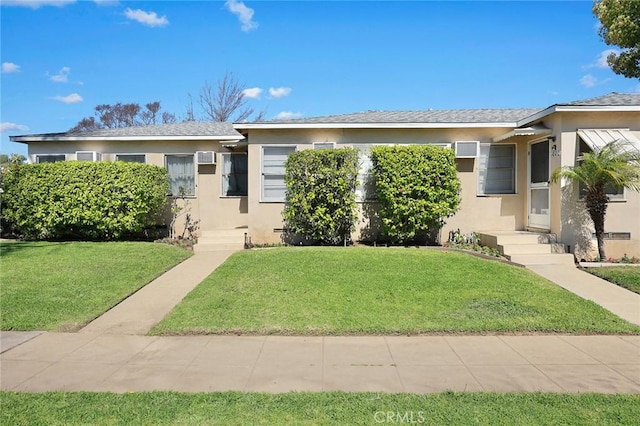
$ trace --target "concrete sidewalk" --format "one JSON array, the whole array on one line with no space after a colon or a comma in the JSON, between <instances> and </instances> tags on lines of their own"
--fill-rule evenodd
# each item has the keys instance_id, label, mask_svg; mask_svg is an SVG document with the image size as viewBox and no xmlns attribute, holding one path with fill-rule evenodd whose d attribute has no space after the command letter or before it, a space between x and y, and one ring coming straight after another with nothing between
<instances>
[{"instance_id":1,"label":"concrete sidewalk","mask_svg":"<svg viewBox=\"0 0 640 426\"><path fill-rule=\"evenodd\" d=\"M276 392L299 391L360 391L428 393L448 390L509 392L518 391L640 393L640 336L446 336L296 337L274 336L212 336L160 337L85 333L66 334L46 333L2 354L1 389L16 391L105 391L120 392L162 390L189 391L222 391L231 390Z\"/></svg>"},{"instance_id":2,"label":"concrete sidewalk","mask_svg":"<svg viewBox=\"0 0 640 426\"><path fill-rule=\"evenodd\" d=\"M572 266L564 265L527 265L527 268L573 293L585 299L593 301L616 315L635 325L640 325L640 295L623 288Z\"/></svg>"},{"instance_id":3,"label":"concrete sidewalk","mask_svg":"<svg viewBox=\"0 0 640 426\"><path fill-rule=\"evenodd\" d=\"M191 291L231 255L235 251L229 250L198 252L186 260L153 281L80 330L80 333L89 333L132 334L146 334L155 324L159 322Z\"/></svg>"}]
</instances>

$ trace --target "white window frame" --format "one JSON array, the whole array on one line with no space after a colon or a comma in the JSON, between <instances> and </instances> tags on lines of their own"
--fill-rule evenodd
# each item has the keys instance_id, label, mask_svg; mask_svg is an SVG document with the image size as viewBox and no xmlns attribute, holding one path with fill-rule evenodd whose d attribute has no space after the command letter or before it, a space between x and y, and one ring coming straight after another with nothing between
<instances>
[{"instance_id":1,"label":"white window frame","mask_svg":"<svg viewBox=\"0 0 640 426\"><path fill-rule=\"evenodd\" d=\"M459 158L463 159L466 158L477 159L480 155L480 142L476 140L462 140L458 141L455 141L452 145L455 152L455 158ZM468 144L475 144L475 153L470 155L466 155L458 154L458 146L468 146Z\"/></svg>"},{"instance_id":2,"label":"white window frame","mask_svg":"<svg viewBox=\"0 0 640 426\"><path fill-rule=\"evenodd\" d=\"M478 160L478 171L476 175L477 182L476 183L477 196L482 197L511 196L518 195L518 147L516 143L480 143ZM480 165L482 157L482 147L493 146L513 146L513 192L505 193L486 193L480 186L480 173L481 175Z\"/></svg>"},{"instance_id":3,"label":"white window frame","mask_svg":"<svg viewBox=\"0 0 640 426\"><path fill-rule=\"evenodd\" d=\"M265 148L293 148L292 152L296 152L298 149L297 145L285 144L280 144L276 145L261 145L260 170L260 180L261 178L260 187L260 202L269 203L284 203L286 200L286 198L279 199L273 198L268 198L264 196L264 179L265 175L264 170L264 154ZM283 175L282 175L284 180L284 173Z\"/></svg>"},{"instance_id":4,"label":"white window frame","mask_svg":"<svg viewBox=\"0 0 640 426\"><path fill-rule=\"evenodd\" d=\"M117 153L114 155L115 161L125 161L118 158L121 156L142 156L144 157L144 161L141 163L138 164L146 164L147 162L147 155L143 153Z\"/></svg>"},{"instance_id":5,"label":"white window frame","mask_svg":"<svg viewBox=\"0 0 640 426\"><path fill-rule=\"evenodd\" d=\"M220 163L221 167L220 180L220 198L231 198L248 197L248 152L221 152L219 154L222 160ZM231 156L233 155L244 155L247 160L247 194L243 195L226 195L224 192L224 185L225 181L224 177L226 176L224 172L224 168L225 160L227 156Z\"/></svg>"},{"instance_id":6,"label":"white window frame","mask_svg":"<svg viewBox=\"0 0 640 426\"><path fill-rule=\"evenodd\" d=\"M198 174L195 153L172 153L170 154L164 154L164 166L168 173L169 172L168 167L167 161L167 157L173 156L176 157L191 157L193 161L194 167L194 183L193 194L186 194L185 197L188 198L197 198L198 182ZM173 197L176 197L180 194L172 194Z\"/></svg>"},{"instance_id":7,"label":"white window frame","mask_svg":"<svg viewBox=\"0 0 640 426\"><path fill-rule=\"evenodd\" d=\"M63 161L67 161L67 155L65 154L33 154L34 162L35 164L41 163L39 160L40 157L62 156L65 158L62 160L60 160L55 162Z\"/></svg>"}]
</instances>

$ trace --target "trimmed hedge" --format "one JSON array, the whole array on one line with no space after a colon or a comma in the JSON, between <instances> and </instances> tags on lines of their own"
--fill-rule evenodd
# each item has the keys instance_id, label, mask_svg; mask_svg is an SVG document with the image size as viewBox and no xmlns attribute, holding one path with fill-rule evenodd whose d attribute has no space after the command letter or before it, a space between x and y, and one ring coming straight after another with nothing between
<instances>
[{"instance_id":1,"label":"trimmed hedge","mask_svg":"<svg viewBox=\"0 0 640 426\"><path fill-rule=\"evenodd\" d=\"M425 145L411 145L409 146L383 146L373 147L371 151L372 169L376 183L376 193L379 203L378 213L383 226L383 239L395 244L424 243L429 241L431 236L445 224L445 219L453 215L458 209L460 201L460 184L457 174L454 151L440 147Z\"/></svg>"},{"instance_id":2,"label":"trimmed hedge","mask_svg":"<svg viewBox=\"0 0 640 426\"><path fill-rule=\"evenodd\" d=\"M350 242L357 218L355 196L358 168L358 150L351 148L324 150L302 150L290 154L285 165L286 201L283 215L287 229L307 242L334 245Z\"/></svg>"},{"instance_id":3,"label":"trimmed hedge","mask_svg":"<svg viewBox=\"0 0 640 426\"><path fill-rule=\"evenodd\" d=\"M153 165L119 162L59 162L55 163L31 164L12 167L4 172L4 192L2 196L2 214L5 224L11 231L28 239L51 239L112 240L140 236L146 228L155 226L166 205L169 183L166 169Z\"/></svg>"}]
</instances>

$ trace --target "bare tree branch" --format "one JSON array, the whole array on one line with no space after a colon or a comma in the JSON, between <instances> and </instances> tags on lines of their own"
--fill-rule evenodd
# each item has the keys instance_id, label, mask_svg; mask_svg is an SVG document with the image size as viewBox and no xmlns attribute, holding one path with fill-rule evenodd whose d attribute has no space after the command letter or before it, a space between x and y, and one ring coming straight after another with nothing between
<instances>
[{"instance_id":1,"label":"bare tree branch","mask_svg":"<svg viewBox=\"0 0 640 426\"><path fill-rule=\"evenodd\" d=\"M195 118L193 106L193 100L192 96L189 92L188 95L188 100L186 112L186 116L184 121L192 121L190 122L196 121Z\"/></svg>"},{"instance_id":2,"label":"bare tree branch","mask_svg":"<svg viewBox=\"0 0 640 426\"><path fill-rule=\"evenodd\" d=\"M162 115L162 124L172 124L177 122L177 120L175 114L166 112L163 112Z\"/></svg>"},{"instance_id":3,"label":"bare tree branch","mask_svg":"<svg viewBox=\"0 0 640 426\"><path fill-rule=\"evenodd\" d=\"M247 106L247 100L244 95L245 85L237 80L231 72L226 72L215 88L206 82L202 88L199 95L199 103L206 118L211 121L223 122L232 121L244 121L254 112L253 108Z\"/></svg>"},{"instance_id":4,"label":"bare tree branch","mask_svg":"<svg viewBox=\"0 0 640 426\"><path fill-rule=\"evenodd\" d=\"M124 104L119 102L115 104L101 104L95 107L94 111L95 117L86 117L80 120L70 131L87 131L108 128L115 128L130 127L144 125L158 124L159 119L161 118L163 123L172 123L176 121L175 115L164 111L159 118L159 113L161 109L161 103L157 101L146 103L144 111L138 103L132 103Z\"/></svg>"},{"instance_id":5,"label":"bare tree branch","mask_svg":"<svg viewBox=\"0 0 640 426\"><path fill-rule=\"evenodd\" d=\"M158 113L160 109L160 104L159 100L154 102L145 104L146 109L140 113L140 120L144 125L148 125L157 124L157 119Z\"/></svg>"}]
</instances>

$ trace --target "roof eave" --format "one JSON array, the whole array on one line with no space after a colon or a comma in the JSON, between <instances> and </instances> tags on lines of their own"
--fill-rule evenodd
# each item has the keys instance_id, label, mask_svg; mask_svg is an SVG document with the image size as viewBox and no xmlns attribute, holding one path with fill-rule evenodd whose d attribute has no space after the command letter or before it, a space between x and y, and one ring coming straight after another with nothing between
<instances>
[{"instance_id":1,"label":"roof eave","mask_svg":"<svg viewBox=\"0 0 640 426\"><path fill-rule=\"evenodd\" d=\"M244 123L234 124L234 129L239 130L266 129L328 129L326 128L335 129L430 129L435 128L439 129L446 128L492 128L503 127L507 128L516 126L516 122L467 122L463 123L459 122L437 123L417 123L413 122L403 123L325 123L308 123Z\"/></svg>"},{"instance_id":2,"label":"roof eave","mask_svg":"<svg viewBox=\"0 0 640 426\"><path fill-rule=\"evenodd\" d=\"M603 105L595 106L583 105L579 106L573 105L553 105L530 116L523 118L517 122L517 126L520 127L528 125L556 112L640 112L640 105L613 105L607 106Z\"/></svg>"},{"instance_id":3,"label":"roof eave","mask_svg":"<svg viewBox=\"0 0 640 426\"><path fill-rule=\"evenodd\" d=\"M164 136L160 135L156 136L94 136L90 137L74 136L9 136L12 142L26 143L33 142L46 142L69 141L205 141L207 140L228 142L233 141L238 142L246 137L239 135L218 135L196 136Z\"/></svg>"}]
</instances>

